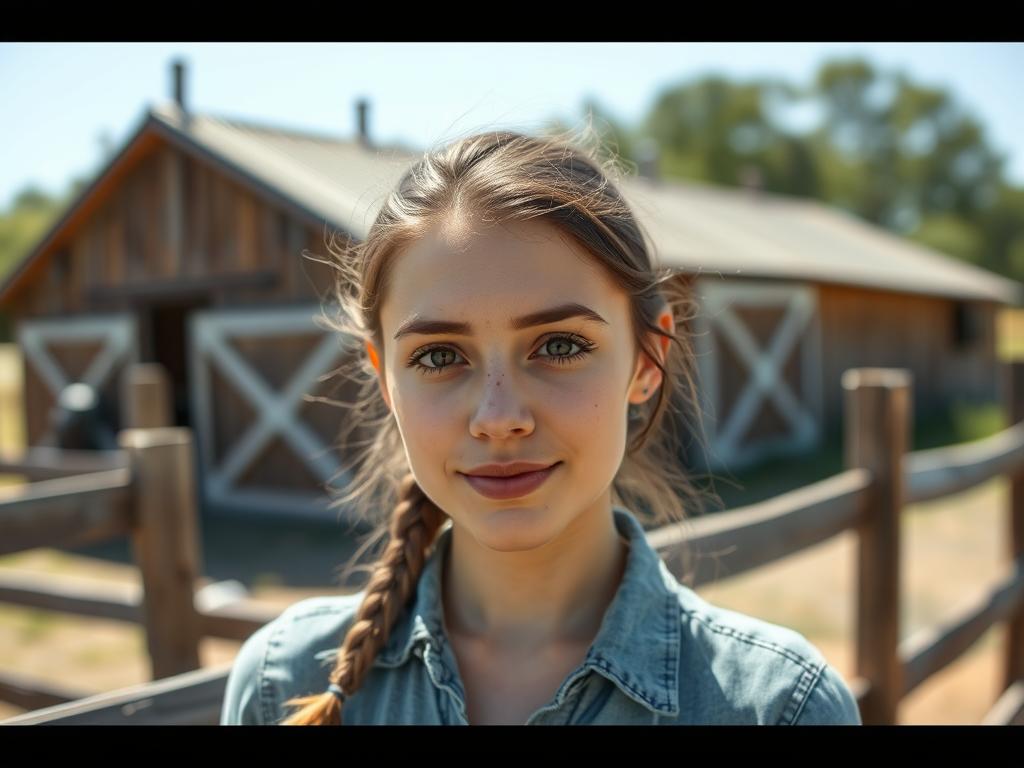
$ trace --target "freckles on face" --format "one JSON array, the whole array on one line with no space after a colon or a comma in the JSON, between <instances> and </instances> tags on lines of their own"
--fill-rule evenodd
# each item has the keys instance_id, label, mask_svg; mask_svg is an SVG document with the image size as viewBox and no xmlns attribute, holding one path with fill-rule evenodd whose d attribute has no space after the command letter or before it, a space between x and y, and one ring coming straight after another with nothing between
<instances>
[{"instance_id":1,"label":"freckles on face","mask_svg":"<svg viewBox=\"0 0 1024 768\"><path fill-rule=\"evenodd\" d=\"M628 372L621 366L621 356L605 350L618 342L613 334L604 334L600 347L574 366L561 366L520 355L516 365L502 364L503 358L474 356L469 367L459 358L459 370L426 376L408 368L396 377L395 405L407 451L423 481L443 484L461 480L456 473L499 456L564 463L563 474L571 476L579 488L601 485L602 479L613 477L621 462L626 436L621 382ZM470 345L461 343L458 348L470 356Z\"/></svg>"},{"instance_id":2,"label":"freckles on face","mask_svg":"<svg viewBox=\"0 0 1024 768\"><path fill-rule=\"evenodd\" d=\"M512 234L500 227L466 239L455 249L437 232L417 240L394 260L391 285L382 307L389 398L416 479L441 495L449 492L457 473L480 463L511 458L562 461L574 480L596 486L613 478L625 447L625 391L631 372L628 297L595 267L591 259L563 240L549 224L520 223ZM598 313L601 322L576 317L527 328L510 328L511 319L566 303L579 303ZM392 338L412 318L468 323L472 331L417 334ZM585 493L590 489L577 486L571 492ZM413 360L431 371L418 370Z\"/></svg>"}]
</instances>

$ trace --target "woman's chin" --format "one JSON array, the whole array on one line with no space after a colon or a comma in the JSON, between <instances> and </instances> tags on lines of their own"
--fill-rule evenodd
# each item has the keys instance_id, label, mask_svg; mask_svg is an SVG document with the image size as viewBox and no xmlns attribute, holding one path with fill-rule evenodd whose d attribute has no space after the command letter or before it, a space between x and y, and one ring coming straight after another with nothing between
<instances>
[{"instance_id":1,"label":"woman's chin","mask_svg":"<svg viewBox=\"0 0 1024 768\"><path fill-rule=\"evenodd\" d=\"M536 548L550 541L553 535L548 505L517 505L483 510L475 512L470 532L480 545L495 551L522 551Z\"/></svg>"}]
</instances>

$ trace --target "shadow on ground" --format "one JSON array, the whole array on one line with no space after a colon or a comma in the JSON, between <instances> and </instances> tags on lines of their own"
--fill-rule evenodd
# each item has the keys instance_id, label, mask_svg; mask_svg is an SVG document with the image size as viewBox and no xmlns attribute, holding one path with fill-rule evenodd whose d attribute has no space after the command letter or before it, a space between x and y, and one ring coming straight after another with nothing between
<instances>
[{"instance_id":1,"label":"shadow on ground","mask_svg":"<svg viewBox=\"0 0 1024 768\"><path fill-rule=\"evenodd\" d=\"M368 535L365 529L354 529L350 523L286 519L257 518L218 510L204 510L200 520L201 573L211 581L238 580L249 589L271 586L302 589L324 587L358 590L365 584L368 575L356 572L342 582L341 571L366 541ZM54 548L67 553L129 565L135 564L129 538L121 538L74 548ZM363 552L358 565L367 565L371 553Z\"/></svg>"}]
</instances>

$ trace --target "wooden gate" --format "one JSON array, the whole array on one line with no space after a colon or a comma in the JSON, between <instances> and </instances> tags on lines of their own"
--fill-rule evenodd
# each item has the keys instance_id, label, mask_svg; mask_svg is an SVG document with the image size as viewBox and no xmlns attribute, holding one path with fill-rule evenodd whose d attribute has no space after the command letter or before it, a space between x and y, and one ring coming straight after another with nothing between
<instances>
[{"instance_id":1,"label":"wooden gate","mask_svg":"<svg viewBox=\"0 0 1024 768\"><path fill-rule=\"evenodd\" d=\"M708 453L709 468L740 468L768 457L801 453L814 447L820 441L822 426L821 330L816 287L807 284L736 280L713 281L703 278L696 282L702 305L694 324L702 393L702 414L710 445Z\"/></svg>"},{"instance_id":2,"label":"wooden gate","mask_svg":"<svg viewBox=\"0 0 1024 768\"><path fill-rule=\"evenodd\" d=\"M318 379L337 367L349 350L344 338L315 324L314 319L322 311L318 305L279 308L227 308L196 311L189 317L190 389L199 461L199 485L205 504L241 512L277 516L297 515L319 519L336 520L337 514L327 510L326 483L337 487L349 481L333 442L345 410L307 400L304 395L316 396Z\"/></svg>"},{"instance_id":3,"label":"wooden gate","mask_svg":"<svg viewBox=\"0 0 1024 768\"><path fill-rule=\"evenodd\" d=\"M136 316L130 313L25 319L18 323L17 338L24 362L24 397L26 421L26 445L54 445L53 410L63 389L73 383L85 383L94 388L101 397L103 419L115 433L121 426L120 395L121 373L125 366L139 361L138 326Z\"/></svg>"}]
</instances>

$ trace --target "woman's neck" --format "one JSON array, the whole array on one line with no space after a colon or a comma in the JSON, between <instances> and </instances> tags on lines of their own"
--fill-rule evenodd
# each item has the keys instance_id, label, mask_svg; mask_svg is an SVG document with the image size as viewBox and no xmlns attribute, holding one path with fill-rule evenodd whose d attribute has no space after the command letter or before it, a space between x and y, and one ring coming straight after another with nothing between
<instances>
[{"instance_id":1,"label":"woman's neck","mask_svg":"<svg viewBox=\"0 0 1024 768\"><path fill-rule=\"evenodd\" d=\"M529 550L498 551L485 547L453 523L452 538L442 570L442 592L446 632L493 649L495 653L525 654L555 644L587 647L595 638L605 614L622 581L629 553L628 542L618 534L610 504L580 514L556 538Z\"/></svg>"}]
</instances>

